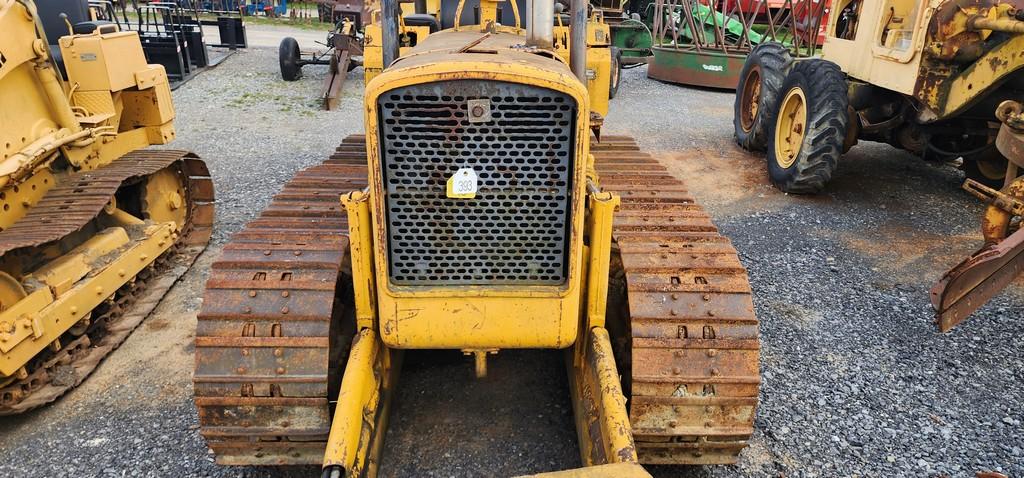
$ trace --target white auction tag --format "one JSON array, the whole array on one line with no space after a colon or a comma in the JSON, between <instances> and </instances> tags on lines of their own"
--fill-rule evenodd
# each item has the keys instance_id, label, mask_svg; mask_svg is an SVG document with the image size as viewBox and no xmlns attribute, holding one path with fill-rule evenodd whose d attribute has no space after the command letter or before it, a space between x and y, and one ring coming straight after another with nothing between
<instances>
[{"instance_id":1,"label":"white auction tag","mask_svg":"<svg viewBox=\"0 0 1024 478\"><path fill-rule=\"evenodd\" d=\"M447 181L447 189L446 194L448 198L467 199L475 198L478 188L477 173L471 168L459 168Z\"/></svg>"}]
</instances>

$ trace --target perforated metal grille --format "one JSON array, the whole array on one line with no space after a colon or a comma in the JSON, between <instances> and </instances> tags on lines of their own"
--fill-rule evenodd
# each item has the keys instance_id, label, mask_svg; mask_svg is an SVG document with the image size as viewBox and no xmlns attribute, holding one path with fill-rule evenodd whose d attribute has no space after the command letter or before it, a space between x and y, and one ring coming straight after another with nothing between
<instances>
[{"instance_id":1,"label":"perforated metal grille","mask_svg":"<svg viewBox=\"0 0 1024 478\"><path fill-rule=\"evenodd\" d=\"M528 85L502 82L469 80L415 85L392 90L377 99L381 132L382 175L385 184L390 278L393 283L405 285L545 285L564 283L568 271L567 257L575 114L575 101L564 93ZM474 199L453 199L446 196L446 182L459 168L472 168L478 176L479 191ZM467 116L467 100L484 99L490 100L491 120L472 124Z\"/></svg>"}]
</instances>

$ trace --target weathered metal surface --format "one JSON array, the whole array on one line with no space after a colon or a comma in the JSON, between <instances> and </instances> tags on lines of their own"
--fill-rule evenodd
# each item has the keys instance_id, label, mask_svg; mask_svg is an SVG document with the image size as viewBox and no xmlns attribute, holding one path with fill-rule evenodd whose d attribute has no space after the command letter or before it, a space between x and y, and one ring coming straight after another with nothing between
<instances>
[{"instance_id":1,"label":"weathered metal surface","mask_svg":"<svg viewBox=\"0 0 1024 478\"><path fill-rule=\"evenodd\" d=\"M1001 154L1011 163L1024 167L1024 110L1024 105L1015 101L1004 101L998 107L996 113L997 118L1002 122L995 143Z\"/></svg>"},{"instance_id":2,"label":"weathered metal surface","mask_svg":"<svg viewBox=\"0 0 1024 478\"><path fill-rule=\"evenodd\" d=\"M728 239L721 236L680 180L664 183L655 188L637 188L649 177L665 182L668 171L652 157L640 151L632 138L608 136L591 145L603 189L619 193L623 201L615 219L614 237L620 249L621 267L625 276L631 334L628 357L618 357L629 374L629 406L630 420L641 464L709 464L734 462L752 433L759 383L759 335L747 275Z\"/></svg>"},{"instance_id":3,"label":"weathered metal surface","mask_svg":"<svg viewBox=\"0 0 1024 478\"><path fill-rule=\"evenodd\" d=\"M55 186L33 210L14 226L0 233L0 243L4 251L23 250L39 247L77 230L96 217L122 184L147 176L165 168L171 168L178 173L185 186L188 215L177 244L155 260L92 312L92 321L82 334L72 337L63 337L60 351L49 349L30 363L26 376L0 389L0 415L21 413L49 403L82 382L108 353L115 349L159 303L161 298L190 266L209 240L213 221L213 185L205 164L191 153L171 150L139 150L131 153L98 170L70 175Z\"/></svg>"},{"instance_id":4,"label":"weathered metal surface","mask_svg":"<svg viewBox=\"0 0 1024 478\"><path fill-rule=\"evenodd\" d=\"M648 77L663 81L709 87L735 89L747 54L758 44L771 41L783 44L790 50L793 57L814 56L822 39L828 2L821 0L758 0L736 1L656 0L653 19L653 57L649 61Z\"/></svg>"},{"instance_id":5,"label":"weathered metal surface","mask_svg":"<svg viewBox=\"0 0 1024 478\"><path fill-rule=\"evenodd\" d=\"M949 331L1016 279L1024 270L1024 228L1011 233L1013 220L1024 215L1024 178L1014 179L1018 165L1024 163L1024 119L1021 104L1014 101L1005 101L997 107L996 115L1002 122L996 141L997 149L1009 160L1007 185L1000 192L969 179L964 183L963 188L988 204L982 222L982 231L985 241L984 246L945 274L931 290L932 304L936 311L936 321L941 332Z\"/></svg>"},{"instance_id":6,"label":"weathered metal surface","mask_svg":"<svg viewBox=\"0 0 1024 478\"><path fill-rule=\"evenodd\" d=\"M728 54L716 51L685 51L674 48L652 47L653 57L648 62L648 77L662 81L715 88L734 89L738 84L740 72L746 59L746 54Z\"/></svg>"},{"instance_id":7,"label":"weathered metal surface","mask_svg":"<svg viewBox=\"0 0 1024 478\"><path fill-rule=\"evenodd\" d=\"M336 48L332 57L329 68L329 73L325 78L320 96L322 100L322 105L323 109L329 111L334 110L337 106L338 97L345 80L349 68L349 64L352 60L350 53L347 49L340 49Z\"/></svg>"},{"instance_id":8,"label":"weathered metal surface","mask_svg":"<svg viewBox=\"0 0 1024 478\"><path fill-rule=\"evenodd\" d=\"M931 291L932 302L937 312L936 321L941 331L946 332L964 320L972 313L1016 279L1024 269L1024 228L1016 232L997 244L985 246L945 274Z\"/></svg>"},{"instance_id":9,"label":"weathered metal surface","mask_svg":"<svg viewBox=\"0 0 1024 478\"><path fill-rule=\"evenodd\" d=\"M929 121L950 118L963 112L1004 84L1006 78L1019 74L1024 62L1018 53L1024 46L1024 23L1014 16L1024 5L1024 0L978 0L970 2L941 2L931 15L925 32L927 36L921 54L928 61L922 61L914 83L913 96L929 108L928 115L918 115Z\"/></svg>"},{"instance_id":10,"label":"weathered metal surface","mask_svg":"<svg viewBox=\"0 0 1024 478\"><path fill-rule=\"evenodd\" d=\"M430 285L563 284L568 276L573 178L575 102L571 96L551 89L506 82L469 80L427 83L397 88L381 95L377 101L381 119L380 132L387 226L389 278L396 285ZM475 173L475 198L465 199L446 196L446 182L465 167ZM473 109L481 109L487 120L473 121ZM469 106L482 98L486 103Z\"/></svg>"},{"instance_id":11,"label":"weathered metal surface","mask_svg":"<svg viewBox=\"0 0 1024 478\"><path fill-rule=\"evenodd\" d=\"M349 350L338 318L351 313L351 304L345 302L346 291L337 287L345 273L348 244L347 218L339 200L341 193L366 188L366 154L362 136L348 136L327 162L301 171L289 182L262 213L232 238L211 271L197 325L195 391L201 431L220 464L320 464L330 426L330 406L327 397L337 392L343 355Z\"/></svg>"},{"instance_id":12,"label":"weathered metal surface","mask_svg":"<svg viewBox=\"0 0 1024 478\"><path fill-rule=\"evenodd\" d=\"M387 348L373 329L365 328L359 331L353 343L338 396L325 453L322 458L323 469L340 472L338 476L354 477L359 476L375 476L378 467L389 416L391 399L396 386L401 363L402 351Z\"/></svg>"},{"instance_id":13,"label":"weathered metal surface","mask_svg":"<svg viewBox=\"0 0 1024 478\"><path fill-rule=\"evenodd\" d=\"M637 463L637 452L626 407L626 398L622 392L608 331L602 327L593 327L586 335L579 337L580 342L576 346L579 351L567 351L566 356L570 374L570 387L572 395L582 461L585 466L619 463ZM578 353L583 357L576 364L573 355Z\"/></svg>"}]
</instances>

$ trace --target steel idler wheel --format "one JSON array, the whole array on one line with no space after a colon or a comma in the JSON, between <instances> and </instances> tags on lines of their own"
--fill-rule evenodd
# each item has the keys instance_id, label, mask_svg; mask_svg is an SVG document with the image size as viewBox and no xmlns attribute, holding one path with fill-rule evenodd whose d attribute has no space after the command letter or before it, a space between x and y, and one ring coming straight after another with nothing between
<instances>
[{"instance_id":1,"label":"steel idler wheel","mask_svg":"<svg viewBox=\"0 0 1024 478\"><path fill-rule=\"evenodd\" d=\"M147 177L144 186L144 198L143 213L146 218L158 223L167 222L175 222L178 232L183 229L187 220L188 212L186 201L185 186L179 173L173 169L165 168Z\"/></svg>"}]
</instances>

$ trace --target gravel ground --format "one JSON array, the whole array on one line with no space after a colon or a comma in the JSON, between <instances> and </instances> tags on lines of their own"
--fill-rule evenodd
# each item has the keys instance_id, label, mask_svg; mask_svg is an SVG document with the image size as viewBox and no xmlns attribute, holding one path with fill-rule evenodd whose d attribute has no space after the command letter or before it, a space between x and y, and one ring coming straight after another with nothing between
<instances>
[{"instance_id":1,"label":"gravel ground","mask_svg":"<svg viewBox=\"0 0 1024 478\"><path fill-rule=\"evenodd\" d=\"M736 151L731 142L732 94L683 88L647 80L642 69L627 70L604 132L633 135L683 177L736 246L749 270L761 325L763 383L755 438L736 467L652 468L655 476L972 476L976 470L998 470L1015 477L1024 473L1024 335L1019 318L1024 307L1024 288L1017 284L951 333L940 336L932 324L927 290L940 274L977 246L980 206L957 188L962 176L950 166L927 164L886 146L863 143L846 156L827 194L812 198L785 196L767 184L762 161ZM200 437L191 396L192 339L206 271L228 237L261 210L278 187L298 170L321 161L345 135L362 131L360 70L350 74L337 112L319 112L314 98L324 70L307 67L305 80L287 84L278 79L275 49L253 49L238 54L175 91L179 138L172 146L194 150L208 161L218 190L217 230L210 248L147 321L79 388L51 406L14 418L0 418L0 476L310 476L316 469L231 468L214 466ZM384 476L501 476L578 466L567 384L559 354L550 352L502 352L492 362L490 379L474 381L470 364L458 352L409 353L386 442Z\"/></svg>"}]
</instances>

